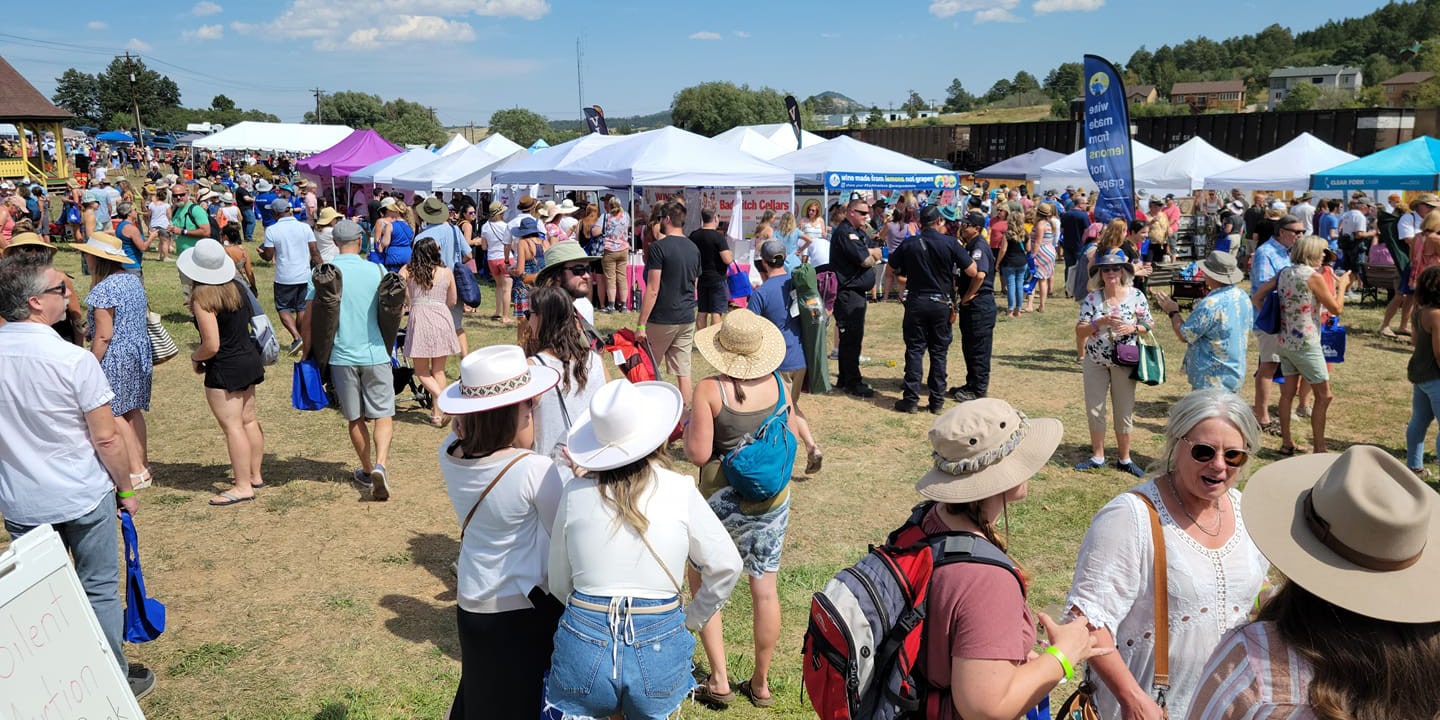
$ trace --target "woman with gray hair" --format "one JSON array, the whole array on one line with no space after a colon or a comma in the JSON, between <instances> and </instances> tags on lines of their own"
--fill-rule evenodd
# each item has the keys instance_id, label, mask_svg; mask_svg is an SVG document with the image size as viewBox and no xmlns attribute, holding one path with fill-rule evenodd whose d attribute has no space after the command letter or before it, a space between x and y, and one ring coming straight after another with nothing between
<instances>
[{"instance_id":1,"label":"woman with gray hair","mask_svg":"<svg viewBox=\"0 0 1440 720\"><path fill-rule=\"evenodd\" d=\"M1085 618L1117 652L1092 658L1090 666L1101 680L1095 696L1103 718L1154 719L1184 717L1196 688L1204 679L1200 671L1227 631L1246 623L1269 566L1250 539L1241 516L1241 495L1234 487L1245 475L1249 460L1260 447L1260 429L1248 404L1235 394L1218 388L1192 392L1173 405L1166 425L1163 464L1154 478L1112 500L1095 515L1082 544L1066 605L1072 613ZM1168 605L1168 686L1156 682L1155 584L1163 581ZM1157 573L1150 513L1155 513L1163 538L1165 568Z\"/></svg>"},{"instance_id":2,"label":"woman with gray hair","mask_svg":"<svg viewBox=\"0 0 1440 720\"><path fill-rule=\"evenodd\" d=\"M116 208L116 216L119 220L115 234L121 241L123 253L130 261L121 265L123 271L143 279L143 253L148 250L149 244L146 235L141 229L137 220L138 216L136 206L131 202L120 202Z\"/></svg>"}]
</instances>

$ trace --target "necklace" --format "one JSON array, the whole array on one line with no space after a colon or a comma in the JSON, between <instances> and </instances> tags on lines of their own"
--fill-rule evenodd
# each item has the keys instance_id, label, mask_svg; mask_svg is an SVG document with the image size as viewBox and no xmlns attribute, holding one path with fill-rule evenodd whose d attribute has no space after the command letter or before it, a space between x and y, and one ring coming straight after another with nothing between
<instances>
[{"instance_id":1,"label":"necklace","mask_svg":"<svg viewBox=\"0 0 1440 720\"><path fill-rule=\"evenodd\" d=\"M1207 530L1188 509L1183 499L1179 494L1174 483L1173 475L1167 475L1168 484L1172 493L1181 507L1185 515L1191 520L1195 527L1205 534L1212 537L1218 537L1223 525L1223 515L1219 515L1220 505L1220 499L1215 500L1214 506L1217 512L1217 521L1214 531Z\"/></svg>"}]
</instances>

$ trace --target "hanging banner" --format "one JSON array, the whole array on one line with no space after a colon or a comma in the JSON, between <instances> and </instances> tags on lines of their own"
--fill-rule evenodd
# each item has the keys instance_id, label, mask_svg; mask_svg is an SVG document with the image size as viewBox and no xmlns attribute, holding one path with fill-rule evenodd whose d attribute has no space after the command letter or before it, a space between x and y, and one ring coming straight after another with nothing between
<instances>
[{"instance_id":1,"label":"hanging banner","mask_svg":"<svg viewBox=\"0 0 1440 720\"><path fill-rule=\"evenodd\" d=\"M836 172L825 172L824 183L831 191L856 190L953 190L959 186L958 175L954 173L891 174L860 172Z\"/></svg>"},{"instance_id":2,"label":"hanging banner","mask_svg":"<svg viewBox=\"0 0 1440 720\"><path fill-rule=\"evenodd\" d=\"M1088 173L1098 189L1098 197L1093 206L1096 216L1120 217L1129 220L1135 217L1133 177L1133 159L1124 85L1119 73L1111 62L1101 57L1087 54L1084 58L1084 70L1086 79L1084 131Z\"/></svg>"},{"instance_id":3,"label":"hanging banner","mask_svg":"<svg viewBox=\"0 0 1440 720\"><path fill-rule=\"evenodd\" d=\"M608 128L604 117L603 110L600 106L595 105L588 108L582 108L589 131L597 134L608 135Z\"/></svg>"}]
</instances>

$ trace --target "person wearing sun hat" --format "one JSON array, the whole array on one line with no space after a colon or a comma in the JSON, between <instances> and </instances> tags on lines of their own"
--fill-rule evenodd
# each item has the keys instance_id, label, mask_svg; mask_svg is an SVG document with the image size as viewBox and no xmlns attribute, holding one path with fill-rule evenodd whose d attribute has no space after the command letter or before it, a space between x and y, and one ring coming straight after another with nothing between
<instances>
[{"instance_id":1,"label":"person wearing sun hat","mask_svg":"<svg viewBox=\"0 0 1440 720\"><path fill-rule=\"evenodd\" d=\"M1082 300L1076 328L1076 338L1084 343L1081 364L1092 456L1074 467L1083 471L1101 468L1105 466L1104 449L1107 395L1112 403L1118 456L1116 468L1141 478L1145 474L1130 458L1130 442L1133 425L1136 380L1130 376L1130 367L1117 364L1114 360L1117 344L1151 330L1154 322L1145 294L1133 287L1134 265L1122 251L1114 249L1096 258L1090 265L1089 293Z\"/></svg>"},{"instance_id":2,"label":"person wearing sun hat","mask_svg":"<svg viewBox=\"0 0 1440 720\"><path fill-rule=\"evenodd\" d=\"M1074 673L1071 669L1095 653L1096 640L1083 621L1060 624L1042 613L1038 618L1055 650L1034 656L1037 617L1026 604L1025 589L1010 568L979 562L955 562L936 568L929 584L925 629L918 669L928 678L967 677L946 690L934 680L923 717L944 720L962 717L1021 717L1043 696ZM1018 568L1006 554L1009 527L1001 534L996 524L1008 517L1008 505L1026 498L1029 482L1048 462L1064 435L1060 421L1047 418L1030 418L998 398L980 398L957 406L936 419L929 432L932 467L916 481L916 491L928 501L913 513L925 534L967 533L975 542L990 546L977 553Z\"/></svg>"},{"instance_id":3,"label":"person wearing sun hat","mask_svg":"<svg viewBox=\"0 0 1440 720\"><path fill-rule=\"evenodd\" d=\"M591 291L590 272L592 265L600 260L600 256L588 255L577 241L557 242L544 252L544 265L537 274L536 284L540 286L553 285L563 288L571 297L576 311L588 326L584 330L596 340L600 337L593 327L595 310L590 298Z\"/></svg>"},{"instance_id":4,"label":"person wearing sun hat","mask_svg":"<svg viewBox=\"0 0 1440 720\"><path fill-rule=\"evenodd\" d=\"M1238 392L1244 383L1249 330L1253 322L1254 309L1248 294L1237 285L1245 278L1232 254L1213 250L1200 265L1207 290L1206 296L1195 302L1188 318L1181 318L1179 304L1163 292L1152 292L1157 306L1168 315L1171 327L1177 337L1187 345L1183 366L1193 391L1208 387L1222 387L1232 392Z\"/></svg>"},{"instance_id":5,"label":"person wearing sun hat","mask_svg":"<svg viewBox=\"0 0 1440 720\"><path fill-rule=\"evenodd\" d=\"M489 318L505 325L514 325L510 306L513 281L510 274L510 267L514 241L511 236L509 227L504 218L505 206L497 201L491 201L486 208L485 220L480 226L478 233L480 247L483 251L487 268L495 283L495 314Z\"/></svg>"},{"instance_id":6,"label":"person wearing sun hat","mask_svg":"<svg viewBox=\"0 0 1440 720\"><path fill-rule=\"evenodd\" d=\"M194 247L181 254L175 263L183 277L194 283L189 302L199 332L200 343L190 356L195 373L203 375L206 400L223 433L233 472L233 487L212 498L208 504L217 507L230 506L254 500L257 489L265 486L262 469L265 439L258 417L255 386L264 381L264 366L257 346L250 336L251 305L236 279L237 271L235 264L218 241L210 238L200 238Z\"/></svg>"},{"instance_id":7,"label":"person wearing sun hat","mask_svg":"<svg viewBox=\"0 0 1440 720\"><path fill-rule=\"evenodd\" d=\"M540 716L544 674L549 664L561 604L545 590L551 531L563 488L560 473L551 458L532 452L534 430L532 409L538 396L555 388L560 373L548 367L528 364L523 349L513 345L497 345L475 350L460 361L460 378L435 399L438 409L454 417L452 430L438 446L439 468L459 525L461 539L457 569L457 625L461 657L461 675L450 718L535 718Z\"/></svg>"},{"instance_id":8,"label":"person wearing sun hat","mask_svg":"<svg viewBox=\"0 0 1440 720\"><path fill-rule=\"evenodd\" d=\"M1440 666L1440 605L1433 601L1440 588L1440 513L1434 491L1381 448L1356 444L1341 454L1321 454L1282 460L1260 470L1245 491L1243 506L1254 542L1284 578L1276 592L1260 605L1256 620L1233 631L1219 645L1200 674L1203 681L1191 705L1190 720L1272 717L1431 718L1440 704L1440 686L1434 682L1434 669Z\"/></svg>"},{"instance_id":9,"label":"person wearing sun hat","mask_svg":"<svg viewBox=\"0 0 1440 720\"><path fill-rule=\"evenodd\" d=\"M545 699L568 717L608 717L621 712L628 718L666 718L675 712L693 687L693 636L685 631L699 631L727 600L741 572L741 558L731 538L690 479L670 469L666 446L670 430L685 412L679 389L665 382L632 383L622 378L602 385L571 427L567 438L570 460L587 471L567 483L556 513L549 552L549 586L551 594L567 602L563 622L568 631L557 632ZM695 596L684 605L680 589L689 561Z\"/></svg>"},{"instance_id":10,"label":"person wearing sun hat","mask_svg":"<svg viewBox=\"0 0 1440 720\"><path fill-rule=\"evenodd\" d=\"M450 222L451 210L437 195L426 199L414 208L419 220L425 223L424 229L415 235L413 242L417 244L423 239L429 238L435 241L442 267L453 270L456 265L462 264L471 258L471 249L464 236L455 223ZM464 303L458 301L449 308L453 331L461 348L461 356L468 354L469 344L463 326Z\"/></svg>"},{"instance_id":11,"label":"person wearing sun hat","mask_svg":"<svg viewBox=\"0 0 1440 720\"><path fill-rule=\"evenodd\" d=\"M699 490L737 544L750 582L754 617L755 657L754 674L738 688L759 705L774 703L767 677L779 631L780 612L776 583L790 510L790 491L788 484L769 500L749 501L728 483L720 467L720 458L761 426L781 402L786 413L793 412L777 371L787 353L784 338L774 324L745 308L729 311L720 323L695 332L695 347L717 373L697 383L684 440L686 457L699 468ZM723 706L733 697L728 680L720 615L714 616L700 635L712 664L710 677L696 690L698 700Z\"/></svg>"},{"instance_id":12,"label":"person wearing sun hat","mask_svg":"<svg viewBox=\"0 0 1440 720\"><path fill-rule=\"evenodd\" d=\"M314 231L315 245L321 263L328 263L338 255L338 249L333 238L334 224L345 217L333 207L326 207L321 210L316 218Z\"/></svg>"}]
</instances>

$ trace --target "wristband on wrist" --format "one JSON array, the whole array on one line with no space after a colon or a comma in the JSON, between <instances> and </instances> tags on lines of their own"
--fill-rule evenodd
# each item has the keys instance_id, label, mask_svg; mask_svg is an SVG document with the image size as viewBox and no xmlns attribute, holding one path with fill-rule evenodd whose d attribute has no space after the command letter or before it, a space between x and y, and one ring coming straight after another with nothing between
<instances>
[{"instance_id":1,"label":"wristband on wrist","mask_svg":"<svg viewBox=\"0 0 1440 720\"><path fill-rule=\"evenodd\" d=\"M1075 672L1074 667L1068 657L1057 646L1051 645L1044 650L1045 654L1053 656L1058 660L1062 667L1064 675L1061 683L1074 679Z\"/></svg>"},{"instance_id":2,"label":"wristband on wrist","mask_svg":"<svg viewBox=\"0 0 1440 720\"><path fill-rule=\"evenodd\" d=\"M1167 315L1171 318L1175 318L1180 315L1180 311L1178 309L1176 310L1167 312Z\"/></svg>"},{"instance_id":3,"label":"wristband on wrist","mask_svg":"<svg viewBox=\"0 0 1440 720\"><path fill-rule=\"evenodd\" d=\"M643 323L641 323L636 325L636 330L642 330L647 326Z\"/></svg>"},{"instance_id":4,"label":"wristband on wrist","mask_svg":"<svg viewBox=\"0 0 1440 720\"><path fill-rule=\"evenodd\" d=\"M136 491L132 489L133 490L117 491L116 496L121 499L133 497L136 493Z\"/></svg>"}]
</instances>

